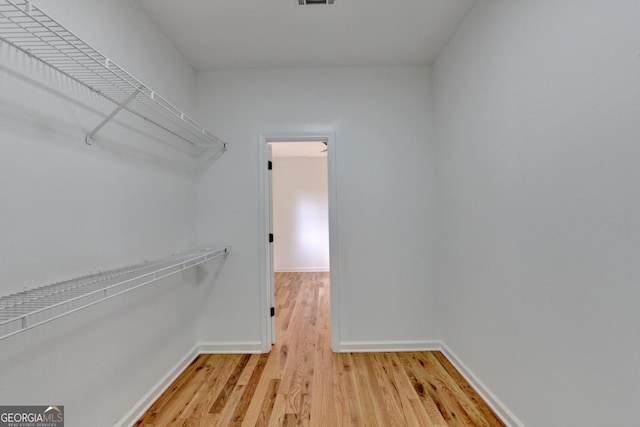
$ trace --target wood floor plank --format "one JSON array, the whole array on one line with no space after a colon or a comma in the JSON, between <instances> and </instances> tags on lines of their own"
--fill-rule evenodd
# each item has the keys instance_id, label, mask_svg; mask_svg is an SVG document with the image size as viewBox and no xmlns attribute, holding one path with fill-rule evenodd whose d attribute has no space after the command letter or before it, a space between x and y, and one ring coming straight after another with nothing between
<instances>
[{"instance_id":1,"label":"wood floor plank","mask_svg":"<svg viewBox=\"0 0 640 427\"><path fill-rule=\"evenodd\" d=\"M280 392L282 385L282 381L280 384L280 388L275 398L274 405L268 427L278 427L283 425L286 414L287 400L287 396Z\"/></svg>"},{"instance_id":2,"label":"wood floor plank","mask_svg":"<svg viewBox=\"0 0 640 427\"><path fill-rule=\"evenodd\" d=\"M412 373L419 382L419 388L435 402L441 414L450 426L459 427L474 427L471 419L464 409L457 400L451 398L451 393L446 382L441 378L434 376L430 366L420 359L420 353L413 352L408 354L405 359Z\"/></svg>"},{"instance_id":3,"label":"wood floor plank","mask_svg":"<svg viewBox=\"0 0 640 427\"><path fill-rule=\"evenodd\" d=\"M241 426L245 416L256 390L267 362L269 355L267 354L260 355L254 368L253 369L251 376L244 389L240 401L233 414L231 426Z\"/></svg>"},{"instance_id":4,"label":"wood floor plank","mask_svg":"<svg viewBox=\"0 0 640 427\"><path fill-rule=\"evenodd\" d=\"M212 368L211 360L207 358L203 358L192 373L188 381L182 382L180 388L175 392L180 394L180 399L173 398L169 399L167 403L162 410L158 412L156 421L157 425L180 425L186 416L185 412L190 403L196 396L201 386L207 379L208 375Z\"/></svg>"},{"instance_id":5,"label":"wood floor plank","mask_svg":"<svg viewBox=\"0 0 640 427\"><path fill-rule=\"evenodd\" d=\"M255 424L256 427L268 427L274 407L280 383L279 378L270 380L267 393L264 399L263 399L260 411L259 416Z\"/></svg>"},{"instance_id":6,"label":"wood floor plank","mask_svg":"<svg viewBox=\"0 0 640 427\"><path fill-rule=\"evenodd\" d=\"M491 427L491 421L486 419L484 414L459 386L456 380L451 377L448 372L444 369L439 361L431 353L422 353L417 356L429 365L429 369L434 373L434 377L437 377L441 383L445 385L444 392L449 394L450 399L457 401L464 411L468 416L471 425L479 427Z\"/></svg>"},{"instance_id":7,"label":"wood floor plank","mask_svg":"<svg viewBox=\"0 0 640 427\"><path fill-rule=\"evenodd\" d=\"M218 397L210 409L208 413L216 414L221 412L225 406L228 399L233 390L236 386L239 379L243 371L248 363L250 359L251 355L243 355L240 361L237 365L218 396Z\"/></svg>"},{"instance_id":8,"label":"wood floor plank","mask_svg":"<svg viewBox=\"0 0 640 427\"><path fill-rule=\"evenodd\" d=\"M260 416L264 402L268 397L269 390L271 381L274 380L280 381L279 358L275 352L273 355L268 355L264 369L255 389L255 391L247 409L245 415L242 425L248 427L252 427L256 425ZM273 403L275 405L275 399Z\"/></svg>"},{"instance_id":9,"label":"wood floor plank","mask_svg":"<svg viewBox=\"0 0 640 427\"><path fill-rule=\"evenodd\" d=\"M261 355L202 355L195 359L134 426L138 427L257 426L314 426L347 427L427 426L444 427L455 426L502 427L506 426L441 352L373 353L331 353L329 296L329 273L276 273L276 343L270 353Z\"/></svg>"},{"instance_id":10,"label":"wood floor plank","mask_svg":"<svg viewBox=\"0 0 640 427\"><path fill-rule=\"evenodd\" d=\"M240 362L240 358L229 358L225 356L215 355L204 355L200 357L206 357L214 366L214 370L207 381L202 384L198 393L185 409L185 416L194 423L202 425L208 418L209 411L220 392L228 380L229 376L234 372L236 365Z\"/></svg>"},{"instance_id":11,"label":"wood floor plank","mask_svg":"<svg viewBox=\"0 0 640 427\"><path fill-rule=\"evenodd\" d=\"M398 356L418 398L422 404L430 420L437 424L452 425L456 425L455 420L445 408L438 395L433 389L418 367L411 363L412 353L403 353Z\"/></svg>"},{"instance_id":12,"label":"wood floor plank","mask_svg":"<svg viewBox=\"0 0 640 427\"><path fill-rule=\"evenodd\" d=\"M335 362L338 367L340 376L342 396L347 403L350 424L356 426L363 425L364 421L363 409L359 402L358 389L354 373L355 369L353 365L352 356L350 353L337 354L335 359L339 359Z\"/></svg>"},{"instance_id":13,"label":"wood floor plank","mask_svg":"<svg viewBox=\"0 0 640 427\"><path fill-rule=\"evenodd\" d=\"M253 374L253 372L261 356L262 355L256 354L252 354L250 357L248 362L241 373L236 383L238 385L247 385Z\"/></svg>"},{"instance_id":14,"label":"wood floor plank","mask_svg":"<svg viewBox=\"0 0 640 427\"><path fill-rule=\"evenodd\" d=\"M225 405L219 413L214 413L210 414L209 423L208 425L223 427L227 427L231 425L233 416L236 408L239 404L245 388L247 386L241 385L236 385L231 392Z\"/></svg>"},{"instance_id":15,"label":"wood floor plank","mask_svg":"<svg viewBox=\"0 0 640 427\"><path fill-rule=\"evenodd\" d=\"M321 425L326 425L333 420L332 413L337 410L335 403L336 401L334 383L333 368L331 354L324 351L318 351L316 354L316 367L313 372L313 393L311 403L311 414L315 415L314 419Z\"/></svg>"},{"instance_id":16,"label":"wood floor plank","mask_svg":"<svg viewBox=\"0 0 640 427\"><path fill-rule=\"evenodd\" d=\"M497 426L506 426L483 400L480 396L463 377L462 375L444 355L440 352L433 352L431 354L440 364L451 378L456 382L458 386L465 394L468 398L482 414L485 419L489 420L490 425Z\"/></svg>"},{"instance_id":17,"label":"wood floor plank","mask_svg":"<svg viewBox=\"0 0 640 427\"><path fill-rule=\"evenodd\" d=\"M376 381L375 387L379 389L382 397L385 412L389 415L389 426L401 426L418 425L417 419L413 413L413 409L404 395L401 391L391 371L391 367L387 362L385 358L385 354L382 353L378 354L371 354L369 358L370 367L370 374Z\"/></svg>"},{"instance_id":18,"label":"wood floor plank","mask_svg":"<svg viewBox=\"0 0 640 427\"><path fill-rule=\"evenodd\" d=\"M354 369L355 384L358 389L358 394L359 404L362 408L364 425L389 425L389 420L385 413L382 411L381 404L378 400L377 393L373 392L374 389L371 383L371 378L367 370L367 355L362 353L354 353L352 357Z\"/></svg>"},{"instance_id":19,"label":"wood floor plank","mask_svg":"<svg viewBox=\"0 0 640 427\"><path fill-rule=\"evenodd\" d=\"M401 396L401 401L406 402L403 408L408 404L412 411L406 411L415 417L416 424L412 424L408 419L408 425L413 425L443 427L447 425L444 419L433 402L428 402L431 407L430 412L420 400L406 372L402 367L397 353L387 353L382 356L385 360L385 365L388 370L390 382L395 386Z\"/></svg>"},{"instance_id":20,"label":"wood floor plank","mask_svg":"<svg viewBox=\"0 0 640 427\"><path fill-rule=\"evenodd\" d=\"M168 404L175 400L174 396L181 391L183 386L188 383L198 369L206 363L206 358L198 357L191 362L191 363L174 382L152 406L147 411L144 417L134 424L134 426L150 425L154 425L157 421L158 416Z\"/></svg>"},{"instance_id":21,"label":"wood floor plank","mask_svg":"<svg viewBox=\"0 0 640 427\"><path fill-rule=\"evenodd\" d=\"M283 427L293 427L298 425L298 423L296 415L291 413L289 413L285 415L284 420Z\"/></svg>"}]
</instances>

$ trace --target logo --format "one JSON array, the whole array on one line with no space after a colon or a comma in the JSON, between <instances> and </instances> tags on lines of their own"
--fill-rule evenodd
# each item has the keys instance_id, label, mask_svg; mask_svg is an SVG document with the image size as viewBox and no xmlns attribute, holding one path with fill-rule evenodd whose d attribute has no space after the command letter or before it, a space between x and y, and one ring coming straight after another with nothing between
<instances>
[{"instance_id":1,"label":"logo","mask_svg":"<svg viewBox=\"0 0 640 427\"><path fill-rule=\"evenodd\" d=\"M64 406L58 405L35 405L31 406L0 406L0 427L64 427Z\"/></svg>"}]
</instances>

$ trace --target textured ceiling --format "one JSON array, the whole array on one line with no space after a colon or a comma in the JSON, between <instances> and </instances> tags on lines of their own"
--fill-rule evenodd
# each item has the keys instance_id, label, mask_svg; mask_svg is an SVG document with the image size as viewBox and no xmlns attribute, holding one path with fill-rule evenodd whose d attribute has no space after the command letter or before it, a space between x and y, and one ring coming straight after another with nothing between
<instances>
[{"instance_id":1,"label":"textured ceiling","mask_svg":"<svg viewBox=\"0 0 640 427\"><path fill-rule=\"evenodd\" d=\"M136 0L145 11L197 70L247 68L423 65L432 63L473 5L474 0L336 0L336 4L328 6L313 5L299 6L296 0Z\"/></svg>"}]
</instances>

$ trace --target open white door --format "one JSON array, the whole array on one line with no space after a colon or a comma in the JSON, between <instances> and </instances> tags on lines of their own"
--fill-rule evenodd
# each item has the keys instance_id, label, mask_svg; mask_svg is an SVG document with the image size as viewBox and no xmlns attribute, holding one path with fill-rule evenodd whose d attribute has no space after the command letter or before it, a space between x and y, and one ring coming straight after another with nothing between
<instances>
[{"instance_id":1,"label":"open white door","mask_svg":"<svg viewBox=\"0 0 640 427\"><path fill-rule=\"evenodd\" d=\"M268 231L269 235L268 254L268 263L267 267L268 271L269 288L270 290L269 294L271 313L271 340L272 344L275 343L276 337L275 308L275 287L274 264L274 249L273 214L273 197L272 160L272 148L271 144L267 144L267 152L268 166L267 191L268 207L267 211L268 219Z\"/></svg>"},{"instance_id":2,"label":"open white door","mask_svg":"<svg viewBox=\"0 0 640 427\"><path fill-rule=\"evenodd\" d=\"M331 133L321 134L312 133L302 134L282 134L260 135L258 141L260 145L258 158L260 174L259 214L260 270L261 351L266 353L270 351L276 339L276 326L275 316L270 316L270 308L276 309L275 302L274 251L273 237L273 182L272 143L322 142L327 150L329 213L329 235L331 282L331 339L333 351L340 351L340 301L338 265L337 186L336 178L335 141L335 135Z\"/></svg>"}]
</instances>

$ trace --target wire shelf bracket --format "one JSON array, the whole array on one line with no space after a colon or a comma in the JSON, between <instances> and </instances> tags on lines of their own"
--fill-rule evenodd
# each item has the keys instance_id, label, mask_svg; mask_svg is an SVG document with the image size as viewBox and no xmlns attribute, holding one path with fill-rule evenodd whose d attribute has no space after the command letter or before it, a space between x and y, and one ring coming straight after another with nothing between
<instances>
[{"instance_id":1,"label":"wire shelf bracket","mask_svg":"<svg viewBox=\"0 0 640 427\"><path fill-rule=\"evenodd\" d=\"M153 283L157 281L220 257L226 257L230 250L229 246L215 249L208 248L159 260L90 275L44 286L5 296L0 297L0 340L7 338L112 298Z\"/></svg>"},{"instance_id":2,"label":"wire shelf bracket","mask_svg":"<svg viewBox=\"0 0 640 427\"><path fill-rule=\"evenodd\" d=\"M118 105L118 107L99 124L96 126L97 127L85 136L85 142L90 146L96 133L118 114L122 109L125 109L128 104L136 97L139 91L137 90L129 96L123 103Z\"/></svg>"},{"instance_id":3,"label":"wire shelf bracket","mask_svg":"<svg viewBox=\"0 0 640 427\"><path fill-rule=\"evenodd\" d=\"M8 44L52 68L115 104L115 109L85 137L85 142L90 145L96 133L122 110L126 110L139 117L154 124L167 132L199 149L204 149L214 146L223 151L227 148L226 144L183 112L58 22L27 0L0 0L0 40Z\"/></svg>"}]
</instances>

